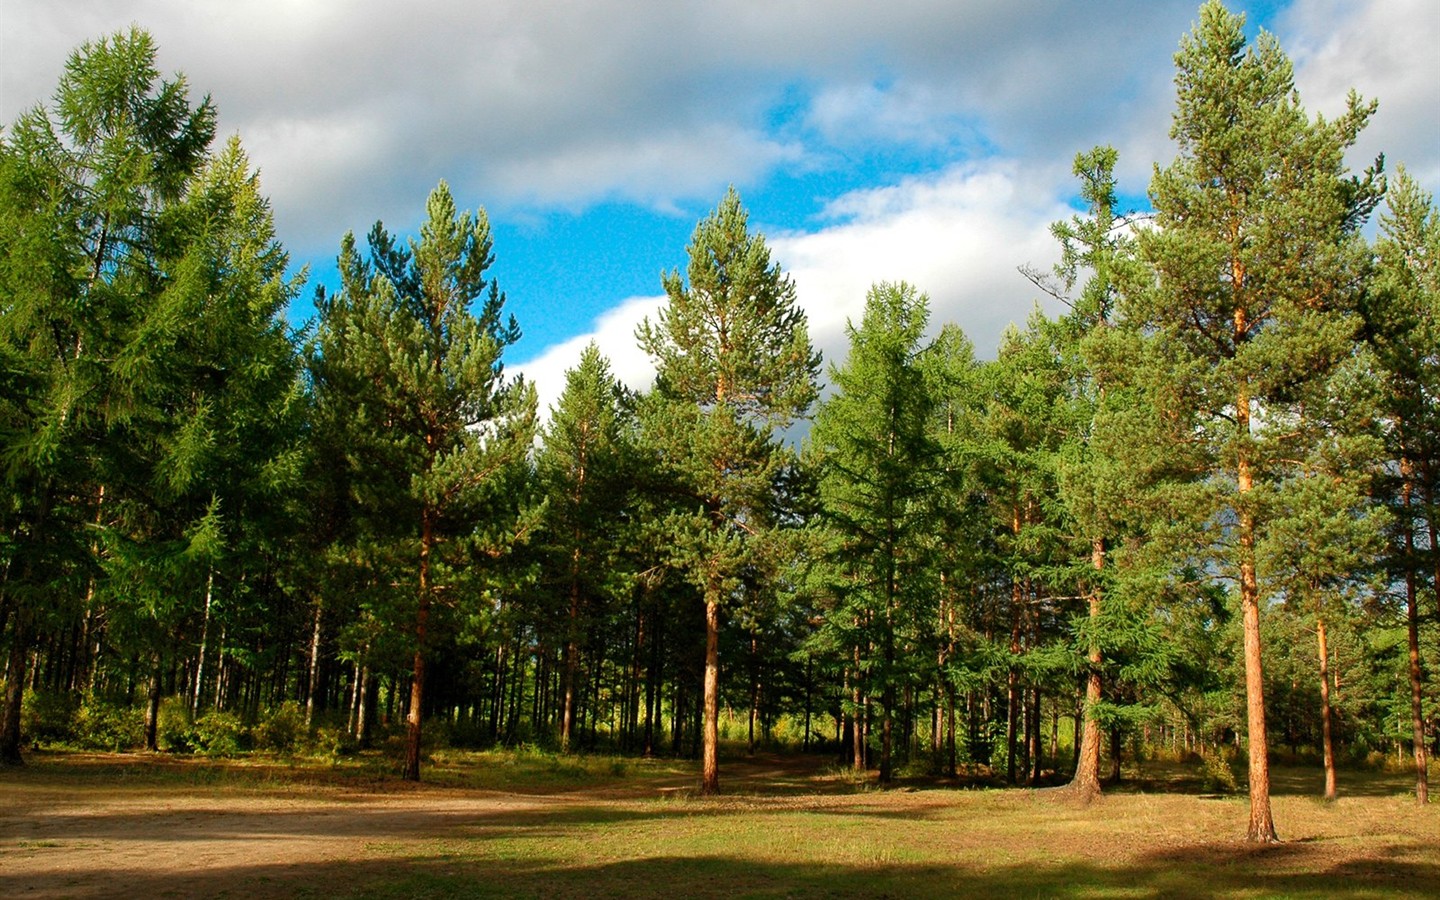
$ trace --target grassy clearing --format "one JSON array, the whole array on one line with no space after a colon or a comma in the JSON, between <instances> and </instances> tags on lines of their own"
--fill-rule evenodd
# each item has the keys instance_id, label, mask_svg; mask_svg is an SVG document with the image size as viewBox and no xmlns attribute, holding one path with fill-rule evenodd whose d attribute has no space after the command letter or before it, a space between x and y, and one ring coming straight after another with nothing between
<instances>
[{"instance_id":1,"label":"grassy clearing","mask_svg":"<svg viewBox=\"0 0 1440 900\"><path fill-rule=\"evenodd\" d=\"M1042 791L959 788L919 779L887 792L807 758L730 759L722 768L723 797L699 798L689 763L511 752L436 755L424 786L398 782L380 760L361 758L331 765L292 760L182 761L140 756L44 755L23 770L0 773L0 896L64 896L585 897L1033 896L1038 897L1440 897L1440 806L1416 810L1403 776L1346 772L1347 793L1329 805L1304 792L1319 780L1311 770L1277 771L1276 818L1285 844L1257 849L1240 842L1246 814L1244 798L1193 794L1194 772L1183 766L1147 765L1130 784L1085 808L1071 806Z\"/></svg>"}]
</instances>

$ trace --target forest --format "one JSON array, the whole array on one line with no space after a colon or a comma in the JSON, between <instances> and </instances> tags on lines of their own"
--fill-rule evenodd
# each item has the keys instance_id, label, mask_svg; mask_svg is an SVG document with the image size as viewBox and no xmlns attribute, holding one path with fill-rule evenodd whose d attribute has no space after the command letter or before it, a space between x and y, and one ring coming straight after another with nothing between
<instances>
[{"instance_id":1,"label":"forest","mask_svg":"<svg viewBox=\"0 0 1440 900\"><path fill-rule=\"evenodd\" d=\"M594 344L578 358L551 410L504 363L523 326L507 313L488 218L437 185L417 235L347 234L338 243L338 287L313 287L293 271L240 138L216 141L216 108L157 70L155 40L137 28L77 48L53 96L0 131L0 757L12 764L49 745L223 755L263 752L387 753L401 777L418 781L433 748L506 746L696 759L703 792L722 790L722 754L777 747L830 756L886 785L909 773L975 776L1095 797L1135 758L1183 759L1249 797L1249 839L1274 841L1268 766L1279 757L1324 769L1327 798L1344 792L1343 767L1404 766L1424 805L1440 721L1440 218L1432 196L1384 158L1355 173L1344 160L1377 104L1354 94L1334 119L1306 112L1277 39L1210 1L1175 55L1174 159L1156 165L1145 211L1121 207L1110 146L1075 155L1075 216L1052 227L1061 263L1022 273L1066 312L1032 315L993 348L975 348L956 323L933 323L923 285L873 284L843 360L820 359L796 291L732 188L699 224L661 284L669 302L634 335L659 374L646 391L625 388ZM315 317L295 323L288 310L313 294Z\"/></svg>"}]
</instances>

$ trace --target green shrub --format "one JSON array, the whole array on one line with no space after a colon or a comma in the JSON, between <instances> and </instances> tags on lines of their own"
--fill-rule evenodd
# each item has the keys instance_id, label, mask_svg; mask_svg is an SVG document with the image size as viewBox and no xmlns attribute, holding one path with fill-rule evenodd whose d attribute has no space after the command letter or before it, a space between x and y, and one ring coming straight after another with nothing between
<instances>
[{"instance_id":1,"label":"green shrub","mask_svg":"<svg viewBox=\"0 0 1440 900\"><path fill-rule=\"evenodd\" d=\"M144 715L141 708L91 699L81 704L76 715L74 742L85 749L116 751L138 747L144 744Z\"/></svg>"},{"instance_id":2,"label":"green shrub","mask_svg":"<svg viewBox=\"0 0 1440 900\"><path fill-rule=\"evenodd\" d=\"M35 743L62 743L71 741L75 736L79 704L78 698L70 692L30 691L25 693L22 702L22 715L21 726L23 739Z\"/></svg>"},{"instance_id":3,"label":"green shrub","mask_svg":"<svg viewBox=\"0 0 1440 900\"><path fill-rule=\"evenodd\" d=\"M197 750L211 756L233 756L249 748L251 735L237 714L226 711L210 711L196 719L192 726Z\"/></svg>"},{"instance_id":4,"label":"green shrub","mask_svg":"<svg viewBox=\"0 0 1440 900\"><path fill-rule=\"evenodd\" d=\"M157 727L157 746L161 751L179 753L191 753L198 749L197 737L192 726L189 704L181 696L171 696L162 699L158 712Z\"/></svg>"},{"instance_id":5,"label":"green shrub","mask_svg":"<svg viewBox=\"0 0 1440 900\"><path fill-rule=\"evenodd\" d=\"M294 751L305 732L305 721L304 712L296 701L290 700L271 710L253 729L254 747L258 749L288 753Z\"/></svg>"},{"instance_id":6,"label":"green shrub","mask_svg":"<svg viewBox=\"0 0 1440 900\"><path fill-rule=\"evenodd\" d=\"M1222 750L1218 752L1205 755L1202 759L1202 789L1212 793L1231 794L1240 792L1240 778L1237 771L1238 765L1238 757L1231 753Z\"/></svg>"},{"instance_id":7,"label":"green shrub","mask_svg":"<svg viewBox=\"0 0 1440 900\"><path fill-rule=\"evenodd\" d=\"M355 755L361 749L359 743L349 732L345 727L331 725L323 727L317 730L313 739L313 746L316 751L326 754L333 758L345 757Z\"/></svg>"}]
</instances>

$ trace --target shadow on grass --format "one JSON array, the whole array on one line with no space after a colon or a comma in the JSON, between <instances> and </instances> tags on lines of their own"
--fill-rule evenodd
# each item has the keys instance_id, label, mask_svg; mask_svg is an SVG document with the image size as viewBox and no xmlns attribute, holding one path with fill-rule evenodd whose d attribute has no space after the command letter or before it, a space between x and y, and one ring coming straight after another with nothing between
<instances>
[{"instance_id":1,"label":"shadow on grass","mask_svg":"<svg viewBox=\"0 0 1440 900\"><path fill-rule=\"evenodd\" d=\"M1122 793L1163 793L1211 796L1205 785L1205 779L1198 766L1167 762L1146 762L1140 768L1138 774L1132 774L1119 784L1107 786L1107 792ZM1390 771L1386 769L1349 768L1338 771L1338 797L1361 797L1372 798L1414 796L1414 773ZM1324 770L1319 766L1312 766L1271 764L1270 775L1272 796L1305 796L1321 799L1324 793ZM1242 780L1236 795L1244 795L1246 788Z\"/></svg>"},{"instance_id":2,"label":"shadow on grass","mask_svg":"<svg viewBox=\"0 0 1440 900\"><path fill-rule=\"evenodd\" d=\"M1407 837L1372 846L1346 839L1298 841L1265 848L1211 841L1110 855L1101 844L1119 836L1098 834L1092 843L1046 847L1045 804L1013 831L995 831L987 843L940 850L926 840L906 842L906 824L937 818L934 836L987 830L987 814L1022 808L1032 790L998 791L956 820L957 790L930 790L901 806L839 797L873 789L822 775L823 761L775 756L736 761L722 771L728 793L714 800L664 794L674 775L634 778L618 802L564 791L541 795L372 782L297 766L252 767L215 763L190 768L152 759L93 761L75 767L60 759L19 774L9 783L42 786L44 797L0 788L0 897L228 896L367 897L920 897L945 896L1204 897L1259 894L1310 897L1440 897L1440 853ZM134 846L165 847L171 862L137 866ZM119 803L86 803L86 793L113 788L115 779L127 782ZM825 852L839 829L870 819L839 854ZM69 854L87 843L94 847L129 847L128 863L97 853ZM1311 772L1277 769L1277 784L1304 787ZM256 788L244 803L213 789L237 782ZM1378 773L1370 796L1396 796L1395 780ZM765 836L754 847L733 836L728 844L706 839L727 832ZM175 809L163 801L170 790L189 799ZM770 814L809 813L800 822ZM315 801L297 808L287 802L297 796ZM211 863L196 860L201 841ZM773 836L793 834L793 847Z\"/></svg>"},{"instance_id":3,"label":"shadow on grass","mask_svg":"<svg viewBox=\"0 0 1440 900\"><path fill-rule=\"evenodd\" d=\"M1206 846L1149 855L1133 863L1111 867L1076 861L993 865L960 859L951 865L903 865L879 859L869 864L782 863L729 856L658 856L598 863L581 859L543 862L470 858L454 853L391 859L280 865L260 863L168 875L75 870L47 885L0 873L0 893L9 896L59 895L72 897L243 896L394 898L591 897L1081 897L1179 898L1261 894L1300 897L1434 897L1440 890L1440 865L1403 860L1311 866L1306 844L1292 844L1260 849L1231 845Z\"/></svg>"}]
</instances>

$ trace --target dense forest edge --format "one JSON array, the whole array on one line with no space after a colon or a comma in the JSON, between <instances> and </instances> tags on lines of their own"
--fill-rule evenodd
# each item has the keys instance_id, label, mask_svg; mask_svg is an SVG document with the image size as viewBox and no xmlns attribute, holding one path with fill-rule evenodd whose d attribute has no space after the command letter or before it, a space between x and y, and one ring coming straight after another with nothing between
<instances>
[{"instance_id":1,"label":"dense forest edge","mask_svg":"<svg viewBox=\"0 0 1440 900\"><path fill-rule=\"evenodd\" d=\"M1085 803L1141 758L1193 764L1209 789L1248 792L1248 839L1275 842L1269 767L1277 758L1322 769L1327 800L1345 792L1342 767L1403 767L1427 804L1431 757L1440 747L1440 333L1440 218L1432 196L1383 158L1354 173L1344 160L1377 104L1354 95L1334 119L1306 113L1274 35L1245 38L1243 17L1207 1L1175 56L1174 160L1156 167L1143 215L1120 208L1110 146L1075 155L1079 213L1051 228L1062 257L1054 270L1021 273L1067 310L1011 328L987 360L953 322L933 327L924 290L903 282L872 285L843 361L826 363L812 345L800 299L732 188L696 227L682 264L661 279L668 303L635 334L658 374L648 391L626 389L594 344L582 352L548 416L504 359L521 332L490 272L495 251L485 210L465 210L442 181L429 197L418 236L395 236L383 226L340 240L337 289L313 289L315 318L295 328L285 312L302 292L239 137L216 142L216 108L157 70L154 40L140 28L85 43L71 56L55 95L0 132L0 759L20 765L31 748L145 749L173 754L378 754L414 781L439 747L696 758L703 793L723 789L722 754L785 748L827 755L885 785L915 774L1039 786Z\"/></svg>"}]
</instances>

